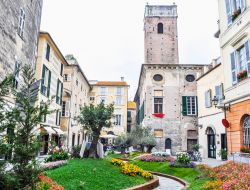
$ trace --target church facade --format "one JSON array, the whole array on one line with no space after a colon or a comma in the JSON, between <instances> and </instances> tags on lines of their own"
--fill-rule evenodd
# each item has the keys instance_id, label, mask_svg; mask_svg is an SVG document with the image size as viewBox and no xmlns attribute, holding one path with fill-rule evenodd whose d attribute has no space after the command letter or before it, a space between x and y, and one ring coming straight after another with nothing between
<instances>
[{"instance_id":1,"label":"church facade","mask_svg":"<svg viewBox=\"0 0 250 190\"><path fill-rule=\"evenodd\" d=\"M164 151L167 149L174 155L178 152L190 150L194 144L198 144L198 121L197 117L198 113L197 88L196 80L203 72L204 65L179 64L178 45L177 20L177 5L164 6L156 5L146 5L144 18L145 50L145 63L142 64L137 91L134 100L137 104L137 124L141 124L144 127L151 127L157 142L156 151Z\"/></svg>"}]
</instances>

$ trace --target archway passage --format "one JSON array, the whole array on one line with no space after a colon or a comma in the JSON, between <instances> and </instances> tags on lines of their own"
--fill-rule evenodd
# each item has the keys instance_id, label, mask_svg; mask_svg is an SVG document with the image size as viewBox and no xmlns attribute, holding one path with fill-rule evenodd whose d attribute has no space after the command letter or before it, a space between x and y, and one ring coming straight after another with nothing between
<instances>
[{"instance_id":1,"label":"archway passage","mask_svg":"<svg viewBox=\"0 0 250 190\"><path fill-rule=\"evenodd\" d=\"M171 149L171 139L169 138L168 137L165 141L165 149Z\"/></svg>"},{"instance_id":2,"label":"archway passage","mask_svg":"<svg viewBox=\"0 0 250 190\"><path fill-rule=\"evenodd\" d=\"M207 146L208 154L208 158L216 158L216 153L215 134L212 128L210 127L208 127L206 131L207 137Z\"/></svg>"}]
</instances>

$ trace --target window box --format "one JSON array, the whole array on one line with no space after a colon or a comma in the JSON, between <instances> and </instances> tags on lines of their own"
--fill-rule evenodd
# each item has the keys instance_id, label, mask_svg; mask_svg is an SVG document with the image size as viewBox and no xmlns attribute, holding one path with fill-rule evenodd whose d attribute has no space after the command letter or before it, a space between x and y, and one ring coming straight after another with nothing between
<instances>
[{"instance_id":1,"label":"window box","mask_svg":"<svg viewBox=\"0 0 250 190\"><path fill-rule=\"evenodd\" d=\"M237 74L237 78L239 82L244 80L247 79L248 75L247 70L244 70L242 71Z\"/></svg>"}]
</instances>

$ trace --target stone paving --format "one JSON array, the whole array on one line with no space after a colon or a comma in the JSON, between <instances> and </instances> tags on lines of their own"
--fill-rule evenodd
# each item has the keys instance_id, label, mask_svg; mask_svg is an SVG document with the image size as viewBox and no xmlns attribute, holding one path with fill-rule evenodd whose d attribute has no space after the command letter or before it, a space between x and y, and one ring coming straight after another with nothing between
<instances>
[{"instance_id":1,"label":"stone paving","mask_svg":"<svg viewBox=\"0 0 250 190\"><path fill-rule=\"evenodd\" d=\"M225 161L219 160L208 158L204 159L202 159L202 162L194 162L197 164L205 164L211 167L216 167L221 165L227 162Z\"/></svg>"},{"instance_id":2,"label":"stone paving","mask_svg":"<svg viewBox=\"0 0 250 190\"><path fill-rule=\"evenodd\" d=\"M158 187L153 190L181 190L184 186L180 183L172 179L159 176L157 176L159 179L159 183L160 183Z\"/></svg>"}]
</instances>

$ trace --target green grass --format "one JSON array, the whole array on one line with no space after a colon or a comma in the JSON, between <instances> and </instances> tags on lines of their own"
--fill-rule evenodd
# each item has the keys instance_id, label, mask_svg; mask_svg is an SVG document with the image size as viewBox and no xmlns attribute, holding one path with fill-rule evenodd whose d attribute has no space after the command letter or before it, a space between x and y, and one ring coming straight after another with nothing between
<instances>
[{"instance_id":1,"label":"green grass","mask_svg":"<svg viewBox=\"0 0 250 190\"><path fill-rule=\"evenodd\" d=\"M125 175L120 172L120 168L111 164L108 160L99 160L87 159L81 160L75 159L77 160L70 160L68 164L59 168L52 170L46 171L46 174L56 182L61 185L64 186L65 190L82 190L80 189L89 190L105 190L107 189L118 190L134 186L140 184L147 182L144 178L137 176L138 177L133 177ZM84 183L84 188L79 184Z\"/></svg>"},{"instance_id":2,"label":"green grass","mask_svg":"<svg viewBox=\"0 0 250 190\"><path fill-rule=\"evenodd\" d=\"M170 167L168 162L150 162L136 161L131 162L146 170L158 172L167 174L178 177L185 180L186 181L190 184L189 190L201 190L204 183L208 181L208 179L196 179L196 178L199 174L199 173L196 169L188 168L178 168Z\"/></svg>"}]
</instances>

